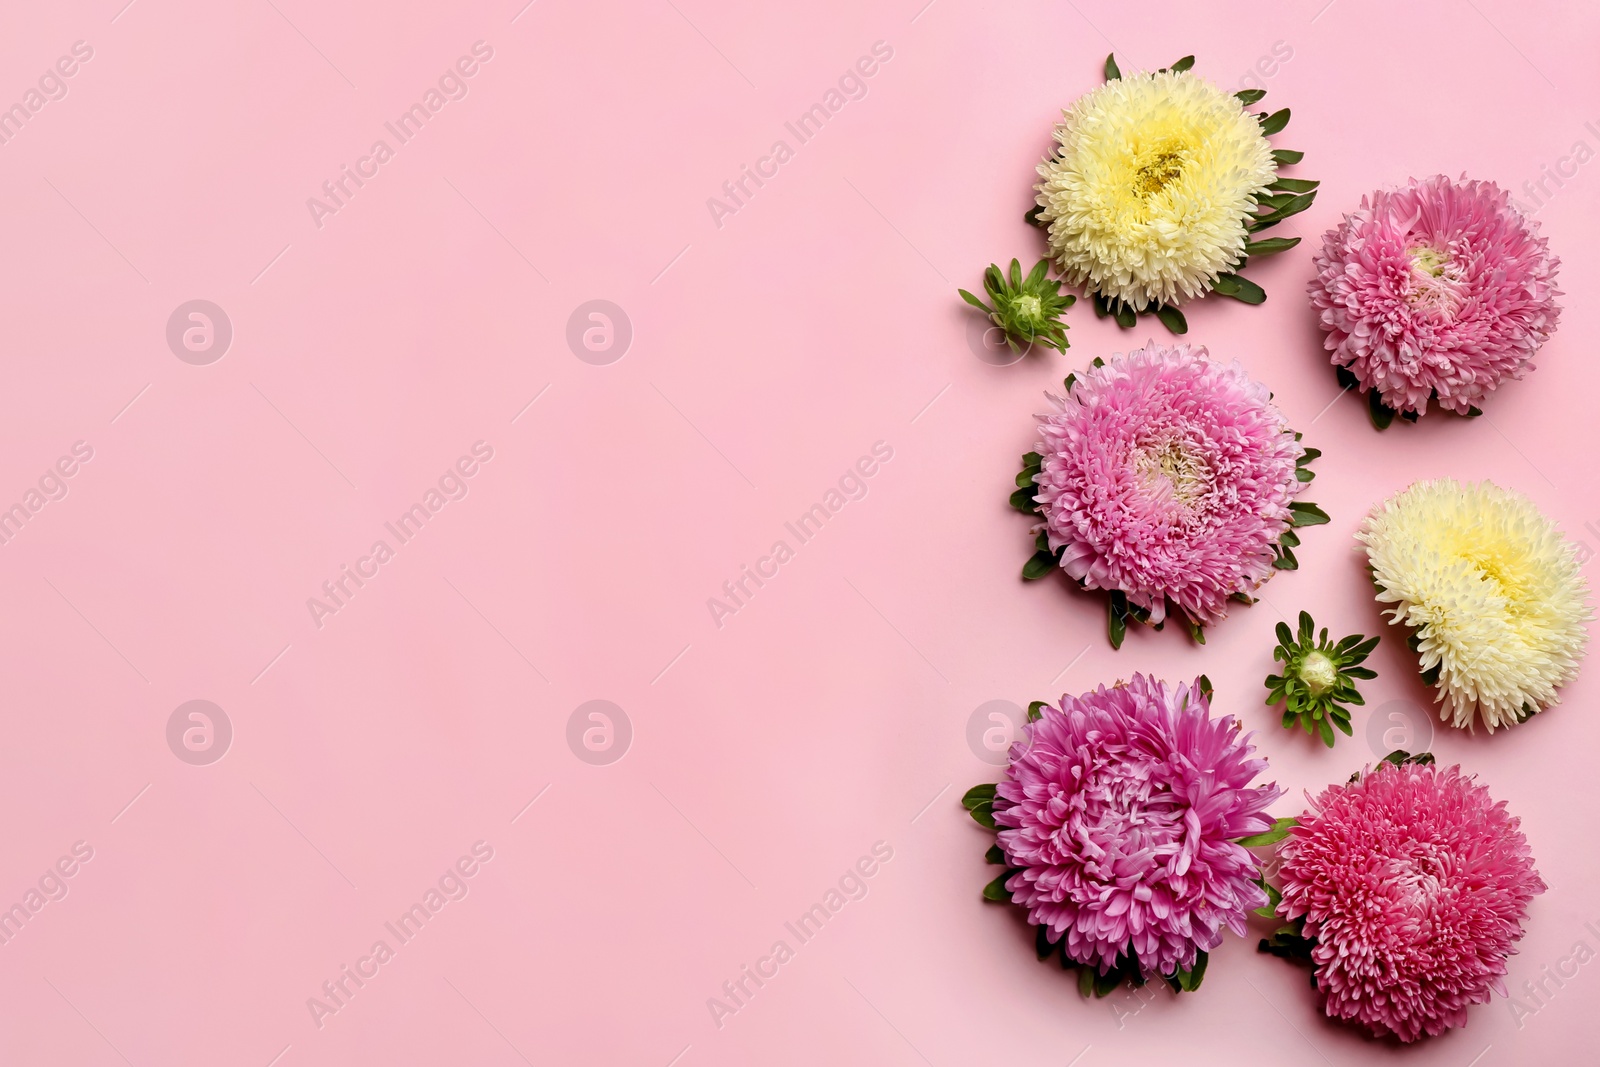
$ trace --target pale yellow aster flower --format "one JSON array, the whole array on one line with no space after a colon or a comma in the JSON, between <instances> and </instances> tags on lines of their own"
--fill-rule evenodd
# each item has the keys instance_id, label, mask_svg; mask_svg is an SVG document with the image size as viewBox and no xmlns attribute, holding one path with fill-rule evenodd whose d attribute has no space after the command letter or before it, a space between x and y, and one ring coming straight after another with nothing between
<instances>
[{"instance_id":1,"label":"pale yellow aster flower","mask_svg":"<svg viewBox=\"0 0 1600 1067\"><path fill-rule=\"evenodd\" d=\"M1232 271L1243 257L1257 200L1275 180L1276 163L1261 124L1237 98L1188 70L1121 75L1082 97L1067 109L1054 134L1061 147L1038 168L1039 221L1048 226L1048 246L1060 273L1069 282L1140 311L1153 304L1173 306L1210 291L1220 274Z\"/></svg>"},{"instance_id":2,"label":"pale yellow aster flower","mask_svg":"<svg viewBox=\"0 0 1600 1067\"><path fill-rule=\"evenodd\" d=\"M1575 676L1587 642L1586 624L1591 618L1588 584L1580 572L1576 549L1527 497L1486 482L1465 484L1447 478L1417 483L1385 501L1370 514L1357 536L1365 546L1381 603L1392 605L1386 612L1392 622L1412 628L1424 677L1436 680L1443 721L1472 730L1475 714L1490 729L1513 725L1558 702L1557 689Z\"/></svg>"}]
</instances>

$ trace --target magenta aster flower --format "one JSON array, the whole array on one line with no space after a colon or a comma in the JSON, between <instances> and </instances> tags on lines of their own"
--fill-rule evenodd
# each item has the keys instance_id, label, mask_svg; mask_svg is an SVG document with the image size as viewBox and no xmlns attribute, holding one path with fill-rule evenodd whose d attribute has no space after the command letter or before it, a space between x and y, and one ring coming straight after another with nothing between
<instances>
[{"instance_id":1,"label":"magenta aster flower","mask_svg":"<svg viewBox=\"0 0 1600 1067\"><path fill-rule=\"evenodd\" d=\"M1487 1002L1491 989L1505 996L1504 974L1530 900L1547 888L1534 869L1530 849L1516 819L1457 767L1385 762L1355 781L1326 789L1280 847L1282 889L1281 914L1302 921L1316 980L1328 1017L1355 1022L1379 1036L1393 1034L1406 1043L1465 1023L1469 1005Z\"/></svg>"},{"instance_id":2,"label":"magenta aster flower","mask_svg":"<svg viewBox=\"0 0 1600 1067\"><path fill-rule=\"evenodd\" d=\"M1127 684L1062 698L1060 708L1035 704L1038 715L1012 749L1006 778L994 788L993 816L1010 899L1028 910L1028 921L1040 927L1041 950L1058 943L1065 958L1098 972L1134 978L1182 976L1187 984L1222 938L1223 926L1243 936L1248 911L1265 903L1257 860L1237 839L1268 830L1273 822L1262 811L1282 793L1276 785L1248 785L1268 764L1250 757L1252 748L1233 717L1210 718L1208 683L1174 686L1136 673Z\"/></svg>"},{"instance_id":3,"label":"magenta aster flower","mask_svg":"<svg viewBox=\"0 0 1600 1067\"><path fill-rule=\"evenodd\" d=\"M1172 604L1183 612L1196 639L1204 640L1199 628L1224 618L1229 598L1244 600L1277 570L1297 567L1292 548L1300 543L1291 527L1329 521L1317 506L1294 499L1313 475L1303 465L1320 453L1303 448L1264 386L1251 380L1238 362L1225 365L1184 343L1167 349L1153 344L1067 379L1065 397L1051 397L1059 410L1039 417L1042 439L1026 457L1012 505L1038 515L1036 554L1023 571L1025 578L1041 577L1057 565L1086 589L1111 591L1111 640L1119 646L1127 616L1159 627Z\"/></svg>"},{"instance_id":4,"label":"magenta aster flower","mask_svg":"<svg viewBox=\"0 0 1600 1067\"><path fill-rule=\"evenodd\" d=\"M1555 329L1559 312L1555 276L1559 263L1538 233L1538 223L1521 215L1503 189L1490 181L1454 181L1438 174L1398 189L1375 191L1335 229L1328 232L1314 262L1318 273L1308 288L1334 362L1349 383L1376 394L1375 418L1383 427L1395 411L1415 420L1433 397L1443 409L1466 415L1506 378L1521 379L1532 366L1533 355Z\"/></svg>"}]
</instances>

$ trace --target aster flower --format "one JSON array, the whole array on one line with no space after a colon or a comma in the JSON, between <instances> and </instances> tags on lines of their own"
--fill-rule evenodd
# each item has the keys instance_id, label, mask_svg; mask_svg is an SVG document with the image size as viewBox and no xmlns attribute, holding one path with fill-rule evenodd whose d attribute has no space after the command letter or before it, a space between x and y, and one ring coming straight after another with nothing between
<instances>
[{"instance_id":1,"label":"aster flower","mask_svg":"<svg viewBox=\"0 0 1600 1067\"><path fill-rule=\"evenodd\" d=\"M1062 698L1059 707L1034 703L1022 739L1013 745L1005 779L996 785L975 787L963 800L975 819L998 834L988 858L1007 870L984 890L985 898L1020 904L1036 928L1040 959L1059 953L1063 967L1079 967L1080 988L1103 995L1127 979L1139 984L1159 975L1180 991L1198 987L1210 952L1220 944L1224 927L1243 937L1247 913L1267 902L1256 857L1240 842L1272 828L1264 809L1282 794L1276 785L1250 785L1267 763L1249 756L1254 751L1233 716L1211 718L1209 682L1175 686L1136 673L1128 683Z\"/></svg>"},{"instance_id":2,"label":"aster flower","mask_svg":"<svg viewBox=\"0 0 1600 1067\"><path fill-rule=\"evenodd\" d=\"M1187 330L1179 305L1214 291L1255 305L1266 298L1260 287L1238 275L1250 259L1293 248L1299 239L1250 240L1252 236L1311 206L1317 182L1277 177L1278 166L1298 162L1303 153L1274 149L1267 138L1287 126L1290 111L1253 114L1245 109L1266 94L1262 89L1230 94L1193 73L1192 55L1160 71L1122 75L1112 56L1106 62L1106 83L1067 107L1054 133L1058 146L1038 168L1037 206L1027 217L1047 230L1049 252L1063 278L1093 294L1097 314L1114 315L1121 326L1133 327L1138 313L1156 314L1175 334Z\"/></svg>"},{"instance_id":3,"label":"aster flower","mask_svg":"<svg viewBox=\"0 0 1600 1067\"><path fill-rule=\"evenodd\" d=\"M1587 643L1588 586L1580 570L1576 549L1527 497L1488 482L1464 484L1448 478L1417 483L1385 501L1368 516L1356 537L1365 545L1379 600L1391 622L1411 628L1410 646L1418 653L1424 681L1438 688L1442 720L1472 730L1475 716L1489 729L1514 725L1558 702L1556 688L1574 678Z\"/></svg>"},{"instance_id":4,"label":"aster flower","mask_svg":"<svg viewBox=\"0 0 1600 1067\"><path fill-rule=\"evenodd\" d=\"M1085 589L1109 591L1108 628L1112 645L1120 648L1129 618L1161 629L1172 607L1180 610L1193 638L1204 643L1203 628L1225 617L1227 601L1253 602L1250 595L1279 569L1296 569L1297 527L1328 522L1328 516L1314 505L1295 499L1313 475L1306 465L1320 452L1303 448L1263 386L1250 380L1240 363L1216 363L1201 349L1181 343L1171 349L1152 345L1067 378L1065 396L1051 398L1059 410L1039 417L1042 440L1024 458L1011 505L1036 517L1036 552L1023 568L1023 578L1037 579L1059 568Z\"/></svg>"},{"instance_id":5,"label":"aster flower","mask_svg":"<svg viewBox=\"0 0 1600 1067\"><path fill-rule=\"evenodd\" d=\"M1491 990L1505 996L1506 960L1520 936L1529 901L1547 888L1533 867L1531 851L1516 819L1458 767L1440 768L1428 756L1412 758L1399 751L1349 782L1325 789L1279 847L1281 894L1275 909L1291 923L1261 943L1261 951L1309 962L1326 1015L1408 1043L1465 1024L1469 1006L1488 1002Z\"/></svg>"},{"instance_id":6,"label":"aster flower","mask_svg":"<svg viewBox=\"0 0 1600 1067\"><path fill-rule=\"evenodd\" d=\"M1013 258L1008 279L993 263L984 273L984 286L993 308L965 289L957 290L967 302L987 314L991 321L1004 332L1008 344L1013 352L1023 352L1036 342L1063 352L1069 347L1065 332L1067 327L1059 318L1075 301L1075 296L1060 293L1061 282L1047 279L1048 259L1041 259L1024 279L1019 261Z\"/></svg>"},{"instance_id":7,"label":"aster flower","mask_svg":"<svg viewBox=\"0 0 1600 1067\"><path fill-rule=\"evenodd\" d=\"M1271 674L1265 680L1268 706L1285 703L1282 724L1286 730L1299 723L1308 733L1317 730L1328 748L1335 744L1334 727L1351 736L1350 713L1346 705L1361 705L1365 703L1353 680L1376 678L1376 671L1360 665L1377 646L1381 638L1356 634L1332 643L1328 629L1323 627L1319 638L1314 638L1315 624L1308 612L1299 612L1297 635L1282 621L1275 628L1280 643L1274 650L1274 659L1283 662L1283 675Z\"/></svg>"},{"instance_id":8,"label":"aster flower","mask_svg":"<svg viewBox=\"0 0 1600 1067\"><path fill-rule=\"evenodd\" d=\"M1505 379L1520 379L1533 367L1533 356L1554 330L1559 313L1555 276L1559 263L1538 233L1538 223L1518 212L1506 191L1490 181L1455 181L1438 174L1397 189L1375 191L1327 235L1314 260L1317 274L1308 288L1342 384L1367 393L1374 423L1385 429L1396 413L1414 422L1433 399L1443 409L1466 415L1479 415L1478 404Z\"/></svg>"}]
</instances>

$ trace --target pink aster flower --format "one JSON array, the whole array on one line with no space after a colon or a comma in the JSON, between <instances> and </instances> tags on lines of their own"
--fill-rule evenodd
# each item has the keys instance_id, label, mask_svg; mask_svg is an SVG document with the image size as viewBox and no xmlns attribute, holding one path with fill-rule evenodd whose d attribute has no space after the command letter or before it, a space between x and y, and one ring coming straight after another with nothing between
<instances>
[{"instance_id":1,"label":"pink aster flower","mask_svg":"<svg viewBox=\"0 0 1600 1067\"><path fill-rule=\"evenodd\" d=\"M1530 900L1547 888L1536 872L1520 823L1457 767L1383 763L1354 782L1326 789L1280 847L1283 899L1278 910L1290 919L1304 919L1303 936L1312 940L1314 978L1329 1017L1356 1022L1377 1035L1393 1034L1406 1043L1465 1023L1467 1006L1488 1001L1490 990L1506 994L1503 977Z\"/></svg>"},{"instance_id":2,"label":"pink aster flower","mask_svg":"<svg viewBox=\"0 0 1600 1067\"><path fill-rule=\"evenodd\" d=\"M1264 386L1251 380L1239 363L1222 364L1184 343L1168 349L1152 344L1069 379L1066 397L1051 397L1059 410L1039 417L1042 439L1037 445L1032 508L1043 521L1034 528L1061 568L1085 588L1120 592L1135 618L1157 625L1165 619L1169 602L1184 612L1193 625L1208 625L1223 617L1229 597L1246 597L1281 567L1293 566L1291 526L1328 521L1314 505L1293 505L1304 484L1298 466L1316 454L1303 449ZM1116 603L1113 597L1113 642L1118 644Z\"/></svg>"},{"instance_id":3,"label":"pink aster flower","mask_svg":"<svg viewBox=\"0 0 1600 1067\"><path fill-rule=\"evenodd\" d=\"M1273 822L1261 812L1282 793L1276 785L1249 786L1267 761L1249 758L1252 749L1234 717L1210 718L1208 697L1198 687L1168 684L1136 673L1127 684L1062 698L1060 708L1045 706L1012 749L1007 776L997 787L993 815L1006 865L1020 869L1005 882L1014 902L1028 908L1028 922L1045 927L1049 943L1062 943L1066 957L1104 973L1131 964L1147 978L1194 969L1199 955L1219 945L1223 926L1243 936L1248 911L1265 903L1256 858L1235 839L1268 830Z\"/></svg>"},{"instance_id":4,"label":"pink aster flower","mask_svg":"<svg viewBox=\"0 0 1600 1067\"><path fill-rule=\"evenodd\" d=\"M1555 329L1559 312L1555 276L1559 263L1538 233L1538 223L1521 215L1503 189L1490 181L1454 181L1440 174L1397 189L1374 192L1335 229L1328 232L1314 262L1318 273L1308 288L1335 365L1350 372L1363 391L1376 390L1387 409L1420 416L1432 396L1445 409L1466 415L1506 378L1521 379L1532 366L1533 355Z\"/></svg>"}]
</instances>

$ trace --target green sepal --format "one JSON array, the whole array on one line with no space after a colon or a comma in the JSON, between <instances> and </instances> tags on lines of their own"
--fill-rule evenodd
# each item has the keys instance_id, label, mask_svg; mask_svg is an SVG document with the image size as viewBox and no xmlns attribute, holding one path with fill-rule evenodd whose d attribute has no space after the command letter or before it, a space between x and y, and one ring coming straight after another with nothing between
<instances>
[{"instance_id":1,"label":"green sepal","mask_svg":"<svg viewBox=\"0 0 1600 1067\"><path fill-rule=\"evenodd\" d=\"M1120 649L1125 638L1128 614L1128 605L1125 593L1117 589L1111 593L1108 599L1108 636L1113 649Z\"/></svg>"},{"instance_id":2,"label":"green sepal","mask_svg":"<svg viewBox=\"0 0 1600 1067\"><path fill-rule=\"evenodd\" d=\"M1253 104L1261 100L1266 94L1266 90L1262 89L1249 89L1237 92L1233 95L1244 105L1248 105Z\"/></svg>"},{"instance_id":3,"label":"green sepal","mask_svg":"<svg viewBox=\"0 0 1600 1067\"><path fill-rule=\"evenodd\" d=\"M1187 333L1186 316L1176 307L1165 305L1155 307L1155 315L1172 333L1180 335Z\"/></svg>"},{"instance_id":4,"label":"green sepal","mask_svg":"<svg viewBox=\"0 0 1600 1067\"><path fill-rule=\"evenodd\" d=\"M1269 136L1281 132L1288 124L1291 114L1290 109L1285 108L1271 114L1263 116L1259 119L1261 126L1262 135Z\"/></svg>"},{"instance_id":5,"label":"green sepal","mask_svg":"<svg viewBox=\"0 0 1600 1067\"><path fill-rule=\"evenodd\" d=\"M1377 389L1370 389L1367 394L1371 420L1376 428L1380 430L1387 429L1393 422L1396 412L1384 403Z\"/></svg>"},{"instance_id":6,"label":"green sepal","mask_svg":"<svg viewBox=\"0 0 1600 1067\"><path fill-rule=\"evenodd\" d=\"M1195 57L1192 55L1188 55L1173 63L1169 69L1175 73L1185 71L1193 67L1195 62Z\"/></svg>"},{"instance_id":7,"label":"green sepal","mask_svg":"<svg viewBox=\"0 0 1600 1067\"><path fill-rule=\"evenodd\" d=\"M1104 66L1104 77L1106 81L1117 80L1121 78L1121 73L1114 59L1114 53L1107 55Z\"/></svg>"},{"instance_id":8,"label":"green sepal","mask_svg":"<svg viewBox=\"0 0 1600 1067\"><path fill-rule=\"evenodd\" d=\"M990 846L986 853L986 861L990 864L1003 864L1006 862L1003 851L997 843Z\"/></svg>"},{"instance_id":9,"label":"green sepal","mask_svg":"<svg viewBox=\"0 0 1600 1067\"><path fill-rule=\"evenodd\" d=\"M1030 722L1038 720L1042 716L1042 711L1045 707L1049 706L1047 702L1035 700L1029 704L1026 715L1026 721Z\"/></svg>"},{"instance_id":10,"label":"green sepal","mask_svg":"<svg viewBox=\"0 0 1600 1067\"><path fill-rule=\"evenodd\" d=\"M1319 507L1312 503L1299 501L1295 501L1288 505L1291 513L1290 520L1292 526L1299 527L1325 524L1331 522L1331 518Z\"/></svg>"},{"instance_id":11,"label":"green sepal","mask_svg":"<svg viewBox=\"0 0 1600 1067\"><path fill-rule=\"evenodd\" d=\"M1290 238L1272 237L1248 243L1245 248L1245 252L1248 257L1254 258L1276 254L1296 246L1301 242L1301 237Z\"/></svg>"},{"instance_id":12,"label":"green sepal","mask_svg":"<svg viewBox=\"0 0 1600 1067\"><path fill-rule=\"evenodd\" d=\"M1005 888L1005 882L1016 873L1019 869L1010 869L984 886L982 893L983 900L1008 903L1012 900L1010 892Z\"/></svg>"},{"instance_id":13,"label":"green sepal","mask_svg":"<svg viewBox=\"0 0 1600 1067\"><path fill-rule=\"evenodd\" d=\"M963 807L969 811L984 803L992 803L996 796L996 783L987 783L974 786L963 795L962 800Z\"/></svg>"},{"instance_id":14,"label":"green sepal","mask_svg":"<svg viewBox=\"0 0 1600 1067\"><path fill-rule=\"evenodd\" d=\"M1297 164L1303 159L1304 153L1300 151L1281 149L1274 149L1271 154L1276 165L1281 166Z\"/></svg>"},{"instance_id":15,"label":"green sepal","mask_svg":"<svg viewBox=\"0 0 1600 1067\"><path fill-rule=\"evenodd\" d=\"M1021 573L1024 580L1038 580L1049 574L1056 566L1056 554L1046 550L1036 552L1024 563Z\"/></svg>"},{"instance_id":16,"label":"green sepal","mask_svg":"<svg viewBox=\"0 0 1600 1067\"><path fill-rule=\"evenodd\" d=\"M1225 273L1218 276L1213 288L1216 293L1233 298L1245 303L1254 305L1264 303L1267 294L1258 284L1235 274Z\"/></svg>"}]
</instances>

